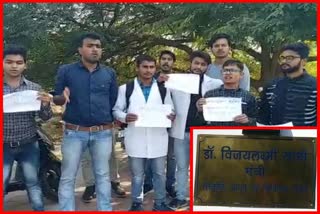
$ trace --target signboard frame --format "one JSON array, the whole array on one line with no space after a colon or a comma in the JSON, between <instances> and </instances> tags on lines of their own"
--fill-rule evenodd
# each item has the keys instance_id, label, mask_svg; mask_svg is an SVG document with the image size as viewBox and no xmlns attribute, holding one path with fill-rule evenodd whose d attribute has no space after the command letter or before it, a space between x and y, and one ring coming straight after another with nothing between
<instances>
[{"instance_id":1,"label":"signboard frame","mask_svg":"<svg viewBox=\"0 0 320 214\"><path fill-rule=\"evenodd\" d=\"M316 138L312 137L290 137L259 135L253 134L255 135L234 136L236 135L221 135L199 134L197 139L196 164L195 178L194 199L194 205L199 206L223 206L244 207L279 208L300 208L315 209L315 202L316 162ZM201 146L210 139L214 139L219 140L225 139L239 141L247 140L254 141L261 143L268 141L273 142L283 141L292 142L295 144L300 143L304 144L307 143L312 143L312 145L308 144L309 149L312 148L312 155L308 163L311 164L312 171L311 174L312 179L309 179L308 186L309 191L311 191L312 196L308 198L309 202L303 202L299 204L291 204L290 200L285 203L272 203L272 201L266 202L252 201L248 201L247 203L232 201L212 201L208 200L208 195L206 199L202 199L199 195L201 192L199 185L202 181L199 181L199 174L201 169L200 162L200 156L203 149ZM211 191L212 186L208 187Z\"/></svg>"}]
</instances>

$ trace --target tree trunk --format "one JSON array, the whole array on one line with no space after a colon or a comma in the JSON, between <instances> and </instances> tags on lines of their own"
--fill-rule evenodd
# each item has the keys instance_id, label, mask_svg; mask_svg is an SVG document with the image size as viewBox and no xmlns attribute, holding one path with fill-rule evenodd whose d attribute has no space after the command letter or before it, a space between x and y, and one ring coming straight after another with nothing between
<instances>
[{"instance_id":1,"label":"tree trunk","mask_svg":"<svg viewBox=\"0 0 320 214\"><path fill-rule=\"evenodd\" d=\"M272 79L273 75L271 68L270 50L270 49L267 45L263 44L261 46L261 75L260 80L259 80L255 83L256 87L255 88L263 87L268 80Z\"/></svg>"},{"instance_id":2,"label":"tree trunk","mask_svg":"<svg viewBox=\"0 0 320 214\"><path fill-rule=\"evenodd\" d=\"M268 45L261 45L261 77L259 80L255 80L251 79L251 86L257 89L264 86L273 79L282 75L282 74L279 70L278 61L279 51L276 51L276 52L272 54L272 58L270 57L271 49Z\"/></svg>"},{"instance_id":3,"label":"tree trunk","mask_svg":"<svg viewBox=\"0 0 320 214\"><path fill-rule=\"evenodd\" d=\"M273 72L273 79L284 75L283 74L281 71L280 72L278 60L280 53L281 52L277 51L273 54L271 62L271 68Z\"/></svg>"}]
</instances>

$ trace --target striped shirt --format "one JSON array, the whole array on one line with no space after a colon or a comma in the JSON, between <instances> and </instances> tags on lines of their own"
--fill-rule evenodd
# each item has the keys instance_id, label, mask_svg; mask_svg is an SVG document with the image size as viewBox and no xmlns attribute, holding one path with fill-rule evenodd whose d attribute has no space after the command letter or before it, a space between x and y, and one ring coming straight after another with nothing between
<instances>
[{"instance_id":1,"label":"striped shirt","mask_svg":"<svg viewBox=\"0 0 320 214\"><path fill-rule=\"evenodd\" d=\"M294 126L316 126L317 112L316 108L317 98L316 79L308 74L305 70L302 75L296 78L292 79L285 77L275 80L265 88L261 97L261 101L259 113L259 122L268 125L274 125L292 122Z\"/></svg>"},{"instance_id":2,"label":"striped shirt","mask_svg":"<svg viewBox=\"0 0 320 214\"><path fill-rule=\"evenodd\" d=\"M43 120L47 120L52 117L52 113L50 105L46 106L41 106L40 112L32 111L26 112L8 113L4 113L4 143L16 142L22 140L31 138L35 136L37 131L37 126L35 118L39 117ZM41 90L41 86L26 79L22 76L19 87L15 88L10 87L4 80L3 91L4 89L4 95L16 92L27 90L34 90L39 91Z\"/></svg>"},{"instance_id":3,"label":"striped shirt","mask_svg":"<svg viewBox=\"0 0 320 214\"><path fill-rule=\"evenodd\" d=\"M246 114L249 119L249 123L244 124L231 121L229 122L207 122L208 125L219 126L246 126L250 125L251 126L255 126L256 124L257 110L255 97L252 95L247 91L241 88L235 89L225 89L223 85L220 88L208 91L204 96L205 98L214 97L229 97L242 98L242 114Z\"/></svg>"}]
</instances>

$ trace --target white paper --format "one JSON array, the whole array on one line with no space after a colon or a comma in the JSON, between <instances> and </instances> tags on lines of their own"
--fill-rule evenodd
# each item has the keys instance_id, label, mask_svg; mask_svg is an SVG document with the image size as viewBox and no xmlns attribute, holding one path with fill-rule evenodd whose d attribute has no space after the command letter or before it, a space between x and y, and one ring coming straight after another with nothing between
<instances>
[{"instance_id":1,"label":"white paper","mask_svg":"<svg viewBox=\"0 0 320 214\"><path fill-rule=\"evenodd\" d=\"M261 124L257 122L256 125L260 127L285 127L283 126L288 127L293 127L293 123L291 122L286 123L277 125L267 125Z\"/></svg>"},{"instance_id":2,"label":"white paper","mask_svg":"<svg viewBox=\"0 0 320 214\"><path fill-rule=\"evenodd\" d=\"M206 98L206 103L203 107L203 111L204 119L207 121L225 122L229 121L233 121L234 117L242 114L241 102L241 98L225 97L214 97L212 98Z\"/></svg>"},{"instance_id":3,"label":"white paper","mask_svg":"<svg viewBox=\"0 0 320 214\"><path fill-rule=\"evenodd\" d=\"M3 96L3 105L4 113L24 112L31 111L39 111L41 106L41 101L37 99L38 95L38 91L31 90L27 90L25 91L17 92L8 94Z\"/></svg>"},{"instance_id":4,"label":"white paper","mask_svg":"<svg viewBox=\"0 0 320 214\"><path fill-rule=\"evenodd\" d=\"M295 137L312 137L316 138L317 136L317 130L315 129L307 129L309 130L301 129L294 129L290 130L280 130L280 136Z\"/></svg>"},{"instance_id":5,"label":"white paper","mask_svg":"<svg viewBox=\"0 0 320 214\"><path fill-rule=\"evenodd\" d=\"M172 113L172 106L170 105L165 105L167 104L164 105L151 106L147 105L143 106L135 110L135 114L137 114L138 118L134 123L136 127L171 127L171 120L166 117Z\"/></svg>"},{"instance_id":6,"label":"white paper","mask_svg":"<svg viewBox=\"0 0 320 214\"><path fill-rule=\"evenodd\" d=\"M198 94L199 92L199 78L200 78L198 74L168 74L169 78L165 83L165 87L171 89L177 90L192 94Z\"/></svg>"}]
</instances>

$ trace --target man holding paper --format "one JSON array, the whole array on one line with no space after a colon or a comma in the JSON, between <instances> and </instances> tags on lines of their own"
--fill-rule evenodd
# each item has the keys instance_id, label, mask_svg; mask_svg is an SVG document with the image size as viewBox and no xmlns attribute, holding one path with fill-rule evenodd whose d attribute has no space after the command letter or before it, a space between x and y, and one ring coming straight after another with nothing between
<instances>
[{"instance_id":1,"label":"man holding paper","mask_svg":"<svg viewBox=\"0 0 320 214\"><path fill-rule=\"evenodd\" d=\"M166 189L169 196L173 198L176 196L175 187L174 187L176 179L175 180L176 168L176 163L174 155L174 145L173 138L169 136L168 151L167 155L166 172ZM154 76L154 78L159 82L163 82L162 78L169 74L173 73L173 67L176 60L176 57L174 53L168 50L164 50L160 52L159 61L159 65L160 69L158 71ZM152 178L152 171L150 161L147 161L146 172L145 170L144 190L144 194L145 194L153 189Z\"/></svg>"},{"instance_id":2,"label":"man holding paper","mask_svg":"<svg viewBox=\"0 0 320 214\"><path fill-rule=\"evenodd\" d=\"M209 91L205 94L204 98L199 99L197 102L197 107L199 112L203 112L204 119L206 120L208 125L219 126L244 126L248 125L255 126L256 122L257 110L255 97L245 90L239 87L240 81L243 77L243 65L240 61L231 59L225 62L222 67L222 71L223 79L224 84L220 88Z\"/></svg>"},{"instance_id":3,"label":"man holding paper","mask_svg":"<svg viewBox=\"0 0 320 214\"><path fill-rule=\"evenodd\" d=\"M176 192L174 186L174 185L176 181L176 163L174 155L174 147L173 138L169 136L168 152L167 157L166 184L166 189L169 196L173 198L176 196ZM154 76L154 77L158 82L163 83L163 78L166 78L167 75L173 73L173 67L176 60L176 55L172 52L168 50L164 50L160 52L159 61L159 67L160 67L158 71ZM153 189L152 178L152 168L149 160L147 163L143 188L144 195Z\"/></svg>"},{"instance_id":4,"label":"man holding paper","mask_svg":"<svg viewBox=\"0 0 320 214\"><path fill-rule=\"evenodd\" d=\"M175 117L172 111L173 107L170 91L164 88L153 78L156 70L156 63L155 59L147 55L140 55L136 60L136 66L137 76L134 81L120 86L116 103L113 109L113 114L115 118L123 123L127 123L128 125L124 132L125 138L125 148L129 158L130 169L132 176L132 204L130 211L143 211L143 187L145 167L147 160L149 159L153 173L153 185L155 192L155 202L153 210L158 211L173 211L166 205L165 172L165 165L168 146L168 136L167 127L171 127L171 122ZM130 97L126 97L128 93L130 85L133 84L133 88Z\"/></svg>"},{"instance_id":5,"label":"man holding paper","mask_svg":"<svg viewBox=\"0 0 320 214\"><path fill-rule=\"evenodd\" d=\"M190 145L190 127L195 126L204 125L204 121L201 114L197 113L196 101L204 95L207 91L218 87L222 85L222 81L217 79L213 79L205 75L209 64L211 63L211 58L207 53L199 51L193 51L190 56L190 69L189 74L179 74L182 75L190 75L190 73L197 78L190 81L197 83L197 88L196 93L192 94L179 90L172 90L172 96L176 112L176 118L170 131L170 136L174 138L174 153L177 165L176 180L177 181L176 186L177 195L168 205L173 209L178 209L188 205L186 200L188 183L188 177ZM172 76L168 75L165 79L166 83L170 80Z\"/></svg>"},{"instance_id":6,"label":"man holding paper","mask_svg":"<svg viewBox=\"0 0 320 214\"><path fill-rule=\"evenodd\" d=\"M10 177L10 173L14 160L18 161L22 168L30 202L33 210L40 211L44 211L44 206L42 192L38 178L38 173L40 165L40 152L37 140L37 125L35 119L38 117L45 121L52 117L52 113L50 105L51 97L48 93L41 92L41 86L26 79L22 74L26 67L26 58L27 52L23 47L13 46L5 49L3 58L4 80L3 86L4 96L12 96L4 100L4 106L8 106L5 101L15 103L15 111L9 108L8 109L4 108L4 131L3 136L4 140L3 149L3 160L4 164L3 169L3 188L5 193ZM14 94L22 93L23 92L30 92L28 98L24 97L14 96ZM27 100L30 108L29 110L25 110L23 104Z\"/></svg>"}]
</instances>

